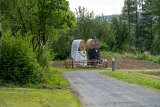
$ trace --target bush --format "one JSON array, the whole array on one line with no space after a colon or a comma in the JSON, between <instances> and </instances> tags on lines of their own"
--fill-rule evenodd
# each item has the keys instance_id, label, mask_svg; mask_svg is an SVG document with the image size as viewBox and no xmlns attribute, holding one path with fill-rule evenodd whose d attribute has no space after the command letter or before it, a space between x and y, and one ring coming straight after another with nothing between
<instances>
[{"instance_id":1,"label":"bush","mask_svg":"<svg viewBox=\"0 0 160 107\"><path fill-rule=\"evenodd\" d=\"M55 52L55 56L53 60L55 59L58 60L56 59L60 60L64 60L67 59L70 55L72 41L70 37L66 35L63 35L65 36L60 36L62 37L58 38L58 40L56 40L51 44L49 45L51 45L50 47L52 50L54 54Z\"/></svg>"},{"instance_id":2,"label":"bush","mask_svg":"<svg viewBox=\"0 0 160 107\"><path fill-rule=\"evenodd\" d=\"M39 54L39 61L38 61L41 67L43 67L43 69L48 70L50 69L48 69L49 67L49 61L51 61L52 57L51 59L50 51L49 50L45 50Z\"/></svg>"},{"instance_id":3,"label":"bush","mask_svg":"<svg viewBox=\"0 0 160 107\"><path fill-rule=\"evenodd\" d=\"M153 54L159 55L160 53L160 36L158 35L156 35L153 41L153 45L152 48Z\"/></svg>"},{"instance_id":4,"label":"bush","mask_svg":"<svg viewBox=\"0 0 160 107\"><path fill-rule=\"evenodd\" d=\"M148 55L142 54L138 54L136 59L143 60L149 60Z\"/></svg>"},{"instance_id":5,"label":"bush","mask_svg":"<svg viewBox=\"0 0 160 107\"><path fill-rule=\"evenodd\" d=\"M34 83L32 84L38 83L43 81L43 70L40 66L32 49L30 45L29 47L29 40L26 39L18 36L18 38L16 37L11 37L10 34L4 34L3 38L2 53L2 57L0 61L0 76L1 82L6 83L21 84Z\"/></svg>"}]
</instances>

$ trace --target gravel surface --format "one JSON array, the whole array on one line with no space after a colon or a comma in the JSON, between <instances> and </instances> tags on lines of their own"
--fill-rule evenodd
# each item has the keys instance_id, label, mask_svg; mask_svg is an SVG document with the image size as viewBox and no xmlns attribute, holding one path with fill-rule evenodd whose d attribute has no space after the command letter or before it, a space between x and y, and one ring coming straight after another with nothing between
<instances>
[{"instance_id":1,"label":"gravel surface","mask_svg":"<svg viewBox=\"0 0 160 107\"><path fill-rule=\"evenodd\" d=\"M70 82L73 88L79 95L81 100L84 105L84 107L160 107L160 92L134 85L129 84L125 82L120 81L112 78L103 76L104 75L98 74L103 71L102 70L100 71L91 70L87 71L83 71L69 72L63 73L64 76L69 79Z\"/></svg>"}]
</instances>

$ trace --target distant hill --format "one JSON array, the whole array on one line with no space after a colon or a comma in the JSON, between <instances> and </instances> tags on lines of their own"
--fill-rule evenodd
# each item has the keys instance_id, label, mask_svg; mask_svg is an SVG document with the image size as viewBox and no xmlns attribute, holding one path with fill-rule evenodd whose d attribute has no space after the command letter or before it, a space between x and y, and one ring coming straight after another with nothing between
<instances>
[{"instance_id":1,"label":"distant hill","mask_svg":"<svg viewBox=\"0 0 160 107\"><path fill-rule=\"evenodd\" d=\"M101 16L103 19L104 17L104 19L109 21L110 20L114 17L118 17L121 16L117 14L115 15L107 15Z\"/></svg>"}]
</instances>

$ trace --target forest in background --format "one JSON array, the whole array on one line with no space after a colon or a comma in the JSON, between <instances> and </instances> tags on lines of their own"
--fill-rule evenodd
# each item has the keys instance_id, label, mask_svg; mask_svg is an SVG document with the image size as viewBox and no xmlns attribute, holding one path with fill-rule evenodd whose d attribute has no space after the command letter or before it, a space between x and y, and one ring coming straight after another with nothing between
<instances>
[{"instance_id":1,"label":"forest in background","mask_svg":"<svg viewBox=\"0 0 160 107\"><path fill-rule=\"evenodd\" d=\"M114 15L110 17L102 15L96 16L95 17L94 12L88 12L85 7L77 7L75 14L69 10L69 3L65 0L0 0L0 24L2 32L0 28L0 76L0 82L10 82L17 81L23 84L30 82L35 83L45 80L44 76L48 68L48 62L51 60L62 60L70 58L70 52L71 44L74 39L82 39L86 40L92 37L92 36L96 36L101 42L101 50L108 51L119 52L123 52L134 53L134 54L147 52L156 55L160 54L160 0L125 0L124 5L122 10L122 14L118 15Z\"/></svg>"}]
</instances>

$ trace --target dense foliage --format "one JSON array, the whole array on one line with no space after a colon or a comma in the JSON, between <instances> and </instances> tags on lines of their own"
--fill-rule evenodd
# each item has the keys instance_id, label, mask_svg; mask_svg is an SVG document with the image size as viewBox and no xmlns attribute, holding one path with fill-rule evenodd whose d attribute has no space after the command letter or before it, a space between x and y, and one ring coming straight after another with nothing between
<instances>
[{"instance_id":1,"label":"dense foliage","mask_svg":"<svg viewBox=\"0 0 160 107\"><path fill-rule=\"evenodd\" d=\"M118 15L105 16L103 15L99 16L95 16L93 12L88 12L86 8L84 8L80 7L76 9L76 13L75 15L77 19L77 25L72 31L70 35L77 39L77 38L81 38L85 40L90 38L93 36L97 36L98 40L99 38L101 42L101 48L105 50L117 52L126 52L126 51L130 53L143 53L147 51L148 52L152 54L160 54L159 46L160 42L160 32L159 28L160 24L160 16L159 12L160 8L160 1L158 0L125 0L123 9L122 10L122 14Z\"/></svg>"},{"instance_id":2,"label":"dense foliage","mask_svg":"<svg viewBox=\"0 0 160 107\"><path fill-rule=\"evenodd\" d=\"M44 73L42 68L36 59L36 56L32 49L30 45L29 44L28 46L29 42L26 38L19 37L18 39L15 37L11 37L9 33L8 34L4 34L3 39L3 44L2 49L3 47L2 56L2 57L0 61L0 80L2 83L7 82L7 83L20 84L34 83L38 83L42 82L43 74ZM18 36L20 35L15 35Z\"/></svg>"},{"instance_id":3,"label":"dense foliage","mask_svg":"<svg viewBox=\"0 0 160 107\"><path fill-rule=\"evenodd\" d=\"M51 58L50 56L54 57L54 55L50 50L57 45L53 43L61 37L57 35L60 31L64 31L71 28L75 24L75 20L73 15L69 8L68 2L65 0L9 0L0 0L0 24L2 24L3 33L0 29L1 36L0 34L0 78L1 82L4 82L18 84L38 83L46 80L43 78L47 79L49 75L47 75L49 71L48 67L50 62ZM12 32L8 34L5 32ZM54 44L53 47L52 46L51 44Z\"/></svg>"},{"instance_id":4,"label":"dense foliage","mask_svg":"<svg viewBox=\"0 0 160 107\"><path fill-rule=\"evenodd\" d=\"M56 59L65 59L70 57L70 50L71 44L74 39L82 39L86 40L96 35L101 42L101 49L106 51L121 52L138 53L142 53L147 52L155 55L160 54L160 28L160 0L125 0L123 9L122 10L122 14L118 15L105 16L103 15L99 16L95 16L93 12L88 12L86 8L82 7L77 7L75 14L69 10L69 3L65 0L0 0L0 27L2 23L3 33L0 29L0 54L1 66L3 66L2 72L8 75L10 71L17 71L29 69L33 67L34 72L38 72L45 69L47 72L48 66L48 61ZM5 37L5 33L9 31L11 32L9 38ZM16 80L25 83L25 80L20 80L13 77L11 81L15 79ZM12 38L15 42L11 48L11 42ZM34 62L37 67L38 71L32 65ZM6 68L7 64L13 69ZM20 74L20 79L21 78L26 76ZM22 65L24 66L24 69L20 69ZM14 64L9 64L13 60ZM24 41L27 37L27 43ZM23 60L23 58L28 58L27 60ZM24 53L25 49L29 50ZM20 46L24 45L24 49ZM3 60L6 63L2 63ZM24 64L21 65L21 61ZM9 80L7 76L6 80ZM15 49L17 51L14 53ZM12 57L8 55L13 55ZM19 74L13 74L15 75L19 75ZM8 59L12 59L11 61Z\"/></svg>"},{"instance_id":5,"label":"dense foliage","mask_svg":"<svg viewBox=\"0 0 160 107\"><path fill-rule=\"evenodd\" d=\"M160 8L159 6L160 2L159 0L125 0L124 4L123 13L123 17L125 21L127 21L128 24L129 36L130 49L135 49L136 51L137 52L142 53L146 51L148 51L154 54L160 54L159 51L160 53L158 46L160 42L159 35L159 27L158 29L159 24L160 16L159 12Z\"/></svg>"}]
</instances>

